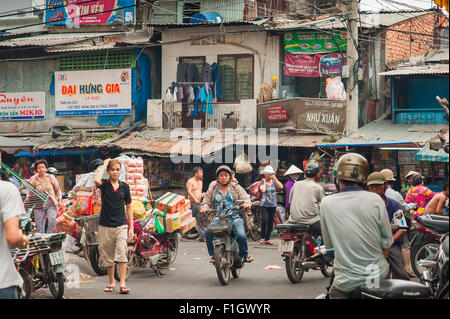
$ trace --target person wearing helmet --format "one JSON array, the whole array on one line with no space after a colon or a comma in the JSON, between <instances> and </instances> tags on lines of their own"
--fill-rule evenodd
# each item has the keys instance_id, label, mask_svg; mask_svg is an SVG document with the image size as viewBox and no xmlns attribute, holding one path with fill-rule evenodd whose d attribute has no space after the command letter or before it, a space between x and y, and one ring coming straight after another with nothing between
<instances>
[{"instance_id":1,"label":"person wearing helmet","mask_svg":"<svg viewBox=\"0 0 450 319\"><path fill-rule=\"evenodd\" d=\"M216 170L217 182L213 181L207 191L202 200L200 212L204 214L208 210L214 209L218 214L226 211L238 201L243 200L245 201L242 206L247 209L251 206L250 196L246 192L238 183L231 183L232 171L227 165L222 165ZM253 257L248 256L248 244L244 226L244 222L238 211L227 217L233 222L232 228L239 247L239 254L244 262L250 262L254 260ZM205 235L208 252L211 257L210 262L215 264L214 255L213 237L205 229Z\"/></svg>"},{"instance_id":2,"label":"person wearing helmet","mask_svg":"<svg viewBox=\"0 0 450 319\"><path fill-rule=\"evenodd\" d=\"M320 204L325 195L324 189L317 183L320 179L320 169L316 163L308 163L305 168L305 173L306 179L295 183L290 192L289 201L291 205L291 214L287 222L290 223L305 224L310 226L310 231L316 239L321 234L320 227L320 217L318 214Z\"/></svg>"},{"instance_id":3,"label":"person wearing helmet","mask_svg":"<svg viewBox=\"0 0 450 319\"><path fill-rule=\"evenodd\" d=\"M405 198L405 203L414 203L416 206L416 210L413 210L411 214L411 219L414 220L414 218L423 214L427 205L431 200L434 196L436 194L423 185L423 176L420 174L415 174L412 179L412 187L408 192Z\"/></svg>"},{"instance_id":4,"label":"person wearing helmet","mask_svg":"<svg viewBox=\"0 0 450 319\"><path fill-rule=\"evenodd\" d=\"M392 279L398 279L409 280L406 270L402 255L401 248L403 241L406 237L406 230L398 230L393 233L393 243L389 253L387 259L392 271ZM390 222L391 221L394 225L394 216L398 211L403 215L401 204L385 195L386 181L384 175L379 172L373 172L368 177L367 185L370 192L377 194L382 198L385 203Z\"/></svg>"},{"instance_id":5,"label":"person wearing helmet","mask_svg":"<svg viewBox=\"0 0 450 319\"><path fill-rule=\"evenodd\" d=\"M361 286L369 282L386 278L389 272L389 266L386 259L393 241L390 222L385 204L379 195L364 190L363 188L367 182L369 167L368 161L361 155L356 153L347 153L340 158L336 165L336 174L341 192L322 198L320 219L322 235L326 248L334 248L334 278L328 293L330 299L344 299L357 297Z\"/></svg>"},{"instance_id":6,"label":"person wearing helmet","mask_svg":"<svg viewBox=\"0 0 450 319\"><path fill-rule=\"evenodd\" d=\"M303 172L303 171L294 165L291 165L291 166L286 172L284 175L289 177L289 180L285 183L286 201L285 205L286 211L286 219L288 219L290 214L290 202L289 200L290 192L293 186L298 180Z\"/></svg>"},{"instance_id":7,"label":"person wearing helmet","mask_svg":"<svg viewBox=\"0 0 450 319\"><path fill-rule=\"evenodd\" d=\"M58 172L56 168L54 167L51 167L47 168L47 173L53 175L55 178Z\"/></svg>"},{"instance_id":8,"label":"person wearing helmet","mask_svg":"<svg viewBox=\"0 0 450 319\"><path fill-rule=\"evenodd\" d=\"M404 200L401 194L393 189L393 185L396 180L393 173L391 169L384 169L379 172L384 176L386 181L385 184L385 196L394 200L398 202L401 206L406 219L410 222L410 211L416 209L416 204L412 203L407 204ZM403 258L408 276L412 278L416 277L410 266L410 246L408 238L409 234L409 230L406 236L401 236L402 246L402 252Z\"/></svg>"}]
</instances>

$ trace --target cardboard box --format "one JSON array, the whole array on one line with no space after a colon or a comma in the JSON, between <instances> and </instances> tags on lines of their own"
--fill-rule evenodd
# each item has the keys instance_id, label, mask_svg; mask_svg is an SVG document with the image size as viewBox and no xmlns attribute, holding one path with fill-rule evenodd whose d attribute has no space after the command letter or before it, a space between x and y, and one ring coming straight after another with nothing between
<instances>
[{"instance_id":1,"label":"cardboard box","mask_svg":"<svg viewBox=\"0 0 450 319\"><path fill-rule=\"evenodd\" d=\"M189 218L184 221L184 222L180 224L181 234L183 234L195 227L196 227L196 219L192 218Z\"/></svg>"},{"instance_id":2,"label":"cardboard box","mask_svg":"<svg viewBox=\"0 0 450 319\"><path fill-rule=\"evenodd\" d=\"M165 227L165 231L169 233L173 232L178 229L180 228L180 215L179 213L176 213L172 214L167 214L165 218L166 223ZM164 226L164 217L162 217L163 213L164 212L158 211L157 213L157 217L161 224Z\"/></svg>"},{"instance_id":3,"label":"cardboard box","mask_svg":"<svg viewBox=\"0 0 450 319\"><path fill-rule=\"evenodd\" d=\"M167 212L168 214L172 214L177 213L178 209L182 207L185 203L185 197L183 196L168 192L161 197L166 197L158 203L157 208L162 211L164 211L167 205ZM177 196L171 200L171 199L175 194Z\"/></svg>"},{"instance_id":4,"label":"cardboard box","mask_svg":"<svg viewBox=\"0 0 450 319\"><path fill-rule=\"evenodd\" d=\"M189 209L190 211L191 205L190 200L186 199L185 200L185 204L178 209L178 213L181 213L182 214L188 211Z\"/></svg>"},{"instance_id":5,"label":"cardboard box","mask_svg":"<svg viewBox=\"0 0 450 319\"><path fill-rule=\"evenodd\" d=\"M181 224L188 219L193 217L192 214L192 210L187 210L186 212L182 213L180 213L180 224Z\"/></svg>"}]
</instances>

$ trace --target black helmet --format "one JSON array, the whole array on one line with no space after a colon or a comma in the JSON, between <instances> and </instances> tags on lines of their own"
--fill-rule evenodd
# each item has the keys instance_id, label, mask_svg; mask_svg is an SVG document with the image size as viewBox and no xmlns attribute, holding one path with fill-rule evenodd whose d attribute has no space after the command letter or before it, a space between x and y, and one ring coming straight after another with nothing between
<instances>
[{"instance_id":1,"label":"black helmet","mask_svg":"<svg viewBox=\"0 0 450 319\"><path fill-rule=\"evenodd\" d=\"M315 177L320 170L318 165L314 163L308 163L305 168L305 175L310 178Z\"/></svg>"},{"instance_id":2,"label":"black helmet","mask_svg":"<svg viewBox=\"0 0 450 319\"><path fill-rule=\"evenodd\" d=\"M413 176L412 182L412 186L416 186L422 184L424 178L421 174L417 174Z\"/></svg>"},{"instance_id":3,"label":"black helmet","mask_svg":"<svg viewBox=\"0 0 450 319\"><path fill-rule=\"evenodd\" d=\"M216 176L218 176L219 172L223 170L227 171L230 175L231 177L232 175L232 171L228 166L224 165L223 165L219 167L218 167L216 171Z\"/></svg>"},{"instance_id":4,"label":"black helmet","mask_svg":"<svg viewBox=\"0 0 450 319\"><path fill-rule=\"evenodd\" d=\"M91 172L96 170L99 166L103 165L103 160L101 159L96 159L92 161L88 164L88 171L90 171Z\"/></svg>"}]
</instances>

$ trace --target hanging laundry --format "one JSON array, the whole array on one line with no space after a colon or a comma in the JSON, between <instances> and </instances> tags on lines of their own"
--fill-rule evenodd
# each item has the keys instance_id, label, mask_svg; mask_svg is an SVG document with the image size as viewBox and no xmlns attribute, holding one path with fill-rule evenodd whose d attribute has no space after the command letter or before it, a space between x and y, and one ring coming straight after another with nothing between
<instances>
[{"instance_id":1,"label":"hanging laundry","mask_svg":"<svg viewBox=\"0 0 450 319\"><path fill-rule=\"evenodd\" d=\"M199 102L200 100L200 88L197 86L196 86L192 89L194 89L194 102ZM198 115L198 104L194 104L194 109L192 113L192 116L197 117Z\"/></svg>"},{"instance_id":2,"label":"hanging laundry","mask_svg":"<svg viewBox=\"0 0 450 319\"><path fill-rule=\"evenodd\" d=\"M215 88L215 92L217 97L222 97L222 89L220 72L220 68L218 64L214 62L211 66L211 71L214 84Z\"/></svg>"},{"instance_id":3,"label":"hanging laundry","mask_svg":"<svg viewBox=\"0 0 450 319\"><path fill-rule=\"evenodd\" d=\"M212 74L211 69L211 65L207 63L206 62L203 66L202 78L202 82L213 82Z\"/></svg>"},{"instance_id":4,"label":"hanging laundry","mask_svg":"<svg viewBox=\"0 0 450 319\"><path fill-rule=\"evenodd\" d=\"M176 102L178 101L178 88L176 85L174 88L173 97L173 101Z\"/></svg>"},{"instance_id":5,"label":"hanging laundry","mask_svg":"<svg viewBox=\"0 0 450 319\"><path fill-rule=\"evenodd\" d=\"M194 90L192 86L189 86L189 89L188 102L193 102L195 98L194 94Z\"/></svg>"},{"instance_id":6,"label":"hanging laundry","mask_svg":"<svg viewBox=\"0 0 450 319\"><path fill-rule=\"evenodd\" d=\"M186 78L187 82L198 82L199 80L199 72L198 68L196 64L189 64L187 68L187 73Z\"/></svg>"},{"instance_id":7,"label":"hanging laundry","mask_svg":"<svg viewBox=\"0 0 450 319\"><path fill-rule=\"evenodd\" d=\"M166 90L166 94L165 99L167 101L171 101L173 100L173 96L171 92L171 88L170 87Z\"/></svg>"},{"instance_id":8,"label":"hanging laundry","mask_svg":"<svg viewBox=\"0 0 450 319\"><path fill-rule=\"evenodd\" d=\"M206 87L205 86L201 88L200 100L202 103L206 103L207 102L207 98L208 96L206 91ZM202 107L203 105L203 112L206 113L207 111L207 104L203 104Z\"/></svg>"},{"instance_id":9,"label":"hanging laundry","mask_svg":"<svg viewBox=\"0 0 450 319\"><path fill-rule=\"evenodd\" d=\"M207 114L213 114L213 103L212 105L213 99L213 95L211 91L210 90L210 94L207 95L207 103L208 101L207 108Z\"/></svg>"},{"instance_id":10,"label":"hanging laundry","mask_svg":"<svg viewBox=\"0 0 450 319\"><path fill-rule=\"evenodd\" d=\"M187 80L187 78L188 64L184 63L179 63L177 67L177 82L186 82Z\"/></svg>"}]
</instances>

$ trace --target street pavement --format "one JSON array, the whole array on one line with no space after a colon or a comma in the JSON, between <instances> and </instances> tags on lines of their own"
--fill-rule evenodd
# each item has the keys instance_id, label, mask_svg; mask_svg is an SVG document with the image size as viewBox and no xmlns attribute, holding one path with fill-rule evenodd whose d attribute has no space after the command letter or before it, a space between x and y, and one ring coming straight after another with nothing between
<instances>
[{"instance_id":1,"label":"street pavement","mask_svg":"<svg viewBox=\"0 0 450 319\"><path fill-rule=\"evenodd\" d=\"M178 254L168 273L160 278L150 269L139 268L134 271L127 282L127 286L132 292L128 295L119 295L119 283L116 281L116 290L112 293L106 293L102 291L108 284L107 276L97 276L82 257L67 253L68 261L66 265L76 264L80 270L80 278L77 287L70 288L66 286L64 298L71 299L189 299L311 299L324 292L330 278L325 278L318 269L305 272L302 281L297 284L292 284L287 277L284 263L278 248L278 239L274 238L274 246L262 245L249 239L249 255L255 258L254 262L245 264L238 279L231 279L227 286L222 286L218 280L214 266L209 263L209 257L206 247L206 243L193 240L186 242L179 241L179 247ZM53 298L48 290L43 288L34 293L33 299ZM283 268L279 270L267 270L265 267L275 265Z\"/></svg>"}]
</instances>

